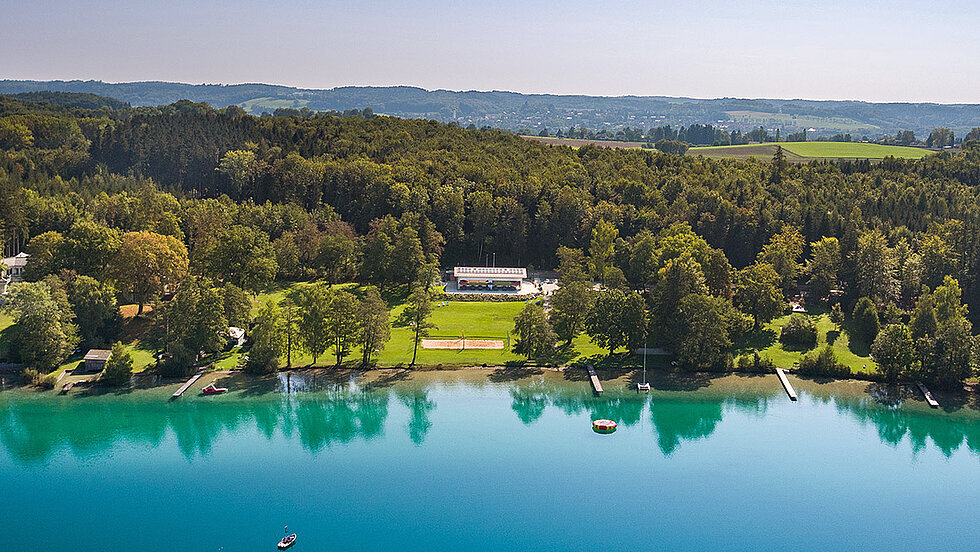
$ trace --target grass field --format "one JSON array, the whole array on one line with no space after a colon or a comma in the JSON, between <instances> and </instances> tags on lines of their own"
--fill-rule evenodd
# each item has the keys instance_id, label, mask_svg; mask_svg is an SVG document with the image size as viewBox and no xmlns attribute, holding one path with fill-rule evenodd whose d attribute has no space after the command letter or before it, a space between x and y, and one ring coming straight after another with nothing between
<instances>
[{"instance_id":1,"label":"grass field","mask_svg":"<svg viewBox=\"0 0 980 552\"><path fill-rule=\"evenodd\" d=\"M524 302L465 302L447 301L445 305L434 307L431 322L437 326L429 331L430 337L457 338L464 334L469 338L489 338L500 339L505 342L505 350L439 350L419 348L417 363L424 365L465 366L476 365L499 365L524 359L512 352L513 336L507 347L508 332L513 331L515 315L524 307ZM414 334L411 328L398 323L398 319L405 307L397 297L389 297L392 324L391 339L375 360L381 366L407 365L412 361ZM604 352L581 335L564 354L562 360L572 360L580 356L590 356ZM286 288L277 288L256 297L256 304L269 300L281 300L290 289L301 287L308 284L298 283ZM312 363L312 357L305 354L293 354L293 366L304 366ZM317 359L317 365L328 366L335 364L335 359L329 352L326 356ZM360 351L355 351L347 358L348 362L359 360ZM352 284L345 284L341 287L350 288Z\"/></svg>"},{"instance_id":2,"label":"grass field","mask_svg":"<svg viewBox=\"0 0 980 552\"><path fill-rule=\"evenodd\" d=\"M864 159L879 160L889 156L910 159L921 158L936 152L928 149L855 142L781 142L777 145L782 147L789 162L805 162L824 159ZM712 158L724 158L747 159L753 157L761 159L770 159L776 151L776 143L730 146L693 147L688 150L688 155L701 155Z\"/></svg>"},{"instance_id":3,"label":"grass field","mask_svg":"<svg viewBox=\"0 0 980 552\"><path fill-rule=\"evenodd\" d=\"M248 112L257 115L264 111L272 112L278 108L284 108L299 109L308 105L309 100L300 100L278 99L270 97L256 98L246 101L239 105Z\"/></svg>"},{"instance_id":4,"label":"grass field","mask_svg":"<svg viewBox=\"0 0 980 552\"><path fill-rule=\"evenodd\" d=\"M790 368L806 354L823 347L826 343L831 343L839 361L851 368L853 372L873 372L877 365L870 359L867 345L860 343L852 344L846 331L838 331L826 312L816 312L803 315L813 319L818 331L818 343L814 348L804 349L787 347L778 341L779 330L790 321L790 314L776 319L765 326L762 331L750 334L736 344L736 355L749 354L757 350L762 357L772 360L779 368Z\"/></svg>"},{"instance_id":5,"label":"grass field","mask_svg":"<svg viewBox=\"0 0 980 552\"><path fill-rule=\"evenodd\" d=\"M777 143L754 144L730 146L713 146L691 147L686 155L699 155L715 159L747 159L754 158L768 160L774 155L777 145L782 147L788 161L798 163L803 163L816 160L859 159L880 160L886 157L913 159L921 158L936 152L929 149L856 142L782 142ZM526 136L521 136L526 139L548 144L569 146L575 148L590 144L613 148L638 148L645 145L641 142L631 142Z\"/></svg>"}]
</instances>

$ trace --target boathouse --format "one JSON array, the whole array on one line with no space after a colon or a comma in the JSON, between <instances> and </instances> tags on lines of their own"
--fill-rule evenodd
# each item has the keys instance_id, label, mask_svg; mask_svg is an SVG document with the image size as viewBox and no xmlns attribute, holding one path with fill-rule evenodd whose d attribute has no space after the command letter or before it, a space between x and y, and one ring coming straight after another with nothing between
<instances>
[{"instance_id":1,"label":"boathouse","mask_svg":"<svg viewBox=\"0 0 980 552\"><path fill-rule=\"evenodd\" d=\"M90 349L84 358L84 369L88 372L100 372L104 370L107 362L111 356L111 351L102 349Z\"/></svg>"}]
</instances>

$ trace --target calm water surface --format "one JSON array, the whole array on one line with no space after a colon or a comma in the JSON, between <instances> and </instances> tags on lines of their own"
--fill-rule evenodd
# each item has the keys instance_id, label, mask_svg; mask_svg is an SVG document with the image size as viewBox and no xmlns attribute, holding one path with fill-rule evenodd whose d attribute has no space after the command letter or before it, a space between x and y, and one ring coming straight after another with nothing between
<instances>
[{"instance_id":1,"label":"calm water surface","mask_svg":"<svg viewBox=\"0 0 980 552\"><path fill-rule=\"evenodd\" d=\"M650 395L636 395L624 380L609 382L604 397L592 397L585 383L549 373L514 379L482 371L420 374L397 381L359 377L337 384L292 376L287 393L282 385L256 386L232 380L233 394L210 398L188 395L176 403L164 400L173 387L97 396L58 397L21 391L0 391L0 550L272 551L286 524L300 535L295 550L783 550L972 550L980 539L980 414L973 410L931 411L916 400L900 400L865 382L822 384L796 380L801 401L789 402L774 376L661 381ZM590 422L598 416L616 419L621 428L611 436L592 433Z\"/></svg>"}]
</instances>

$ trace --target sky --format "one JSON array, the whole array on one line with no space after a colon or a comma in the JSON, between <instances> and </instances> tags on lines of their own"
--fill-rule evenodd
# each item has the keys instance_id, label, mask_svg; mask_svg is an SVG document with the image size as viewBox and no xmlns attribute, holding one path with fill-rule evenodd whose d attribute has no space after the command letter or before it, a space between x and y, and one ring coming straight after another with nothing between
<instances>
[{"instance_id":1,"label":"sky","mask_svg":"<svg viewBox=\"0 0 980 552\"><path fill-rule=\"evenodd\" d=\"M314 88L354 85L412 85L430 89L489 90L563 94L832 99L980 103L980 2L952 0L934 4L920 1L814 0L645 2L605 0L524 1L332 1L174 0L168 1L0 0L0 79L92 79L114 82L149 80L225 84L256 82Z\"/></svg>"}]
</instances>

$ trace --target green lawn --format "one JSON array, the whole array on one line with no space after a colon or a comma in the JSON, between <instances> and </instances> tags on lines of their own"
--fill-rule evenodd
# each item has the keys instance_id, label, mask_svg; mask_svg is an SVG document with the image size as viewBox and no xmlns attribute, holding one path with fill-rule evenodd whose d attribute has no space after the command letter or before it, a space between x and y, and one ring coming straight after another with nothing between
<instances>
[{"instance_id":1,"label":"green lawn","mask_svg":"<svg viewBox=\"0 0 980 552\"><path fill-rule=\"evenodd\" d=\"M866 143L844 142L788 142L779 144L785 149L791 152L804 157L829 158L856 158L881 159L888 156L913 159L924 157L936 152L927 149L899 146Z\"/></svg>"},{"instance_id":2,"label":"green lawn","mask_svg":"<svg viewBox=\"0 0 980 552\"><path fill-rule=\"evenodd\" d=\"M464 334L469 338L489 338L502 340L505 344L505 350L440 350L419 348L417 363L425 365L465 366L472 365L501 365L508 362L523 360L521 356L514 354L507 345L508 333L513 330L515 316L524 307L524 302L462 302L448 301L442 306L434 307L431 322L437 326L428 332L432 338L458 338ZM407 365L413 360L414 334L410 327L399 324L398 317L404 309L404 304L391 304L392 337L382 352L376 356L376 362L381 366ZM565 358L571 360L579 356L590 356L603 352L584 336L575 339ZM269 300L279 300L291 289L309 284L295 284L287 288L276 288L256 297L256 304ZM310 355L293 353L293 366L305 366L314 362ZM329 351L325 356L317 358L317 365L334 365L335 359ZM360 351L354 351L346 360L352 362L360 359ZM513 347L513 335L509 344Z\"/></svg>"},{"instance_id":3,"label":"green lawn","mask_svg":"<svg viewBox=\"0 0 980 552\"><path fill-rule=\"evenodd\" d=\"M928 149L867 143L847 142L781 142L773 143L726 146L693 147L688 150L688 155L702 155L713 158L725 158L746 159L753 157L760 159L770 159L774 153L777 145L784 149L788 161L803 162L819 159L867 159L878 160L888 156L911 159L924 157L936 152Z\"/></svg>"},{"instance_id":4,"label":"green lawn","mask_svg":"<svg viewBox=\"0 0 980 552\"><path fill-rule=\"evenodd\" d=\"M848 366L855 372L874 372L877 365L868 357L868 347L862 343L851 343L847 331L838 331L826 312L817 312L804 315L813 319L818 331L818 342L816 347L805 350L787 347L778 341L779 330L790 321L790 314L776 319L765 326L761 332L756 332L746 336L736 344L736 355L749 354L757 350L762 357L772 360L777 367L790 368L806 354L822 347L827 343L831 343L839 361Z\"/></svg>"}]
</instances>

